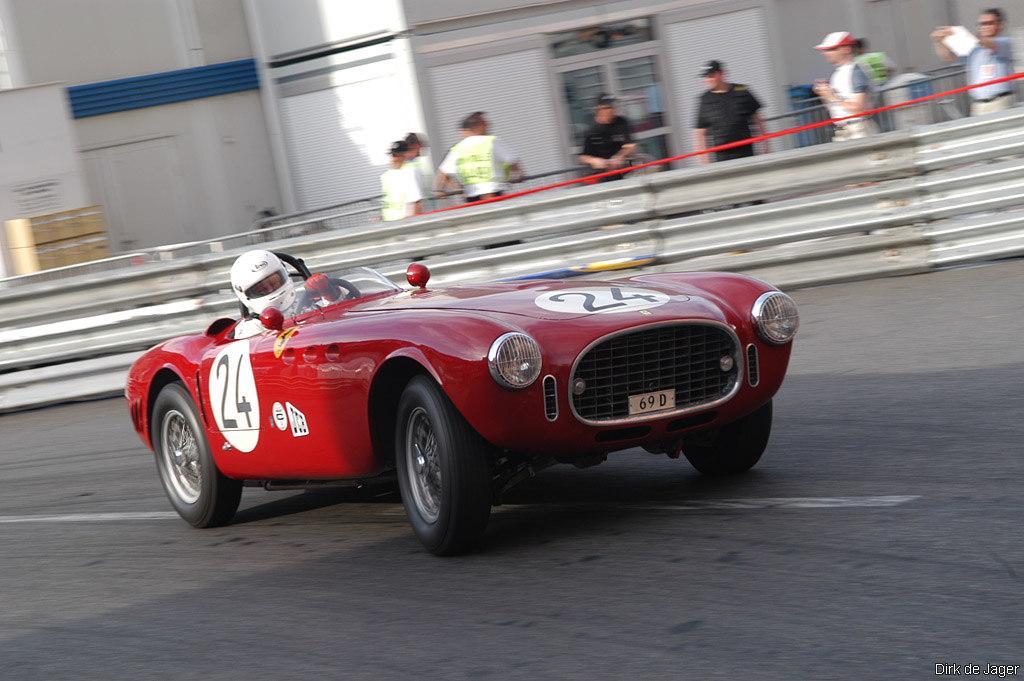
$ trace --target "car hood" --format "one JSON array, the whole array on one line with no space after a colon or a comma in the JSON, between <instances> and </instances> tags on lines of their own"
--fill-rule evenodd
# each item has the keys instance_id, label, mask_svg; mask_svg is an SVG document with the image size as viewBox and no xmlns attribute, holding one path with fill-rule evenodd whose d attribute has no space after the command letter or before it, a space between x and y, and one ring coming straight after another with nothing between
<instances>
[{"instance_id":1,"label":"car hood","mask_svg":"<svg viewBox=\"0 0 1024 681\"><path fill-rule=\"evenodd\" d=\"M359 306L360 311L373 312L435 309L518 315L529 318L551 320L578 319L582 317L646 311L652 315L670 314L674 316L721 319L720 305L704 292L670 282L592 281L545 280L525 283L521 282L452 287L441 290L426 290L406 292Z\"/></svg>"}]
</instances>

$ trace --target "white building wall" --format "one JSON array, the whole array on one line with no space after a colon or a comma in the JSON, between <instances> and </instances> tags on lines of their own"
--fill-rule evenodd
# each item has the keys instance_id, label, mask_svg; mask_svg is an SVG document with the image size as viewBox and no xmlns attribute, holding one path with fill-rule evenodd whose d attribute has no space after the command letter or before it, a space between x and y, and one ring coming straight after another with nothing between
<instances>
[{"instance_id":1,"label":"white building wall","mask_svg":"<svg viewBox=\"0 0 1024 681\"><path fill-rule=\"evenodd\" d=\"M72 120L90 195L104 210L113 250L119 251L215 237L247 230L262 209L283 210L263 107L256 90L80 118ZM60 81L67 86L84 85L253 58L242 0L0 0L6 32L13 36L22 73L28 82Z\"/></svg>"},{"instance_id":2,"label":"white building wall","mask_svg":"<svg viewBox=\"0 0 1024 681\"><path fill-rule=\"evenodd\" d=\"M74 136L74 130L69 121L65 91L60 85L51 84L25 88L0 90L0 278L7 275L4 255L7 251L3 223L8 220L28 218L76 209L91 205Z\"/></svg>"},{"instance_id":3,"label":"white building wall","mask_svg":"<svg viewBox=\"0 0 1024 681\"><path fill-rule=\"evenodd\" d=\"M75 120L90 189L106 213L112 248L119 251L211 238L248 230L259 212L265 209L281 210L271 153L267 141L267 130L258 92L250 91L86 118Z\"/></svg>"}]
</instances>

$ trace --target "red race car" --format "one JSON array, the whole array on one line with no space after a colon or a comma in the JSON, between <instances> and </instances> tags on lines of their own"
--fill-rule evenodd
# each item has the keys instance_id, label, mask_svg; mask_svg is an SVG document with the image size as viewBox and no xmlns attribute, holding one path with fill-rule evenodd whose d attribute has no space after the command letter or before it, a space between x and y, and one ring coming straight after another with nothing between
<instances>
[{"instance_id":1,"label":"red race car","mask_svg":"<svg viewBox=\"0 0 1024 681\"><path fill-rule=\"evenodd\" d=\"M531 280L429 289L427 268L414 263L407 273L414 290L405 291L371 269L359 268L327 276L341 300L285 318L275 307L265 309L253 334L239 338L240 319L218 319L203 333L174 338L150 350L132 366L125 391L133 423L143 442L154 450L160 478L174 509L194 527L226 524L237 510L243 485L281 488L396 480L411 524L422 545L438 556L465 551L483 534L491 511L508 488L554 462L593 466L612 451L640 447L675 458L682 453L701 474L722 475L746 471L762 457L772 426L772 399L783 380L800 317L792 298L756 278L730 273L648 273L610 281ZM301 260L277 253L303 278L311 277Z\"/></svg>"}]
</instances>

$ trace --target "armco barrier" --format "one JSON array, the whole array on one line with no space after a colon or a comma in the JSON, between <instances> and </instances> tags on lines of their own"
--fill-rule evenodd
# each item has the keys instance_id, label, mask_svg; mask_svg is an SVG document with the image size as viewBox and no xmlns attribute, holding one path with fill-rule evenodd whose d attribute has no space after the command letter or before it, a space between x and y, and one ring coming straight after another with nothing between
<instances>
[{"instance_id":1,"label":"armco barrier","mask_svg":"<svg viewBox=\"0 0 1024 681\"><path fill-rule=\"evenodd\" d=\"M274 241L264 245L303 257L314 271L352 265L373 265L398 281L412 259L426 263L436 285L500 279L601 261L639 259L657 269L720 269L749 272L786 288L924 271L934 267L1024 253L1024 162L1015 157L1024 153L1024 109L879 135L863 139L581 187L566 187L459 210L444 211L392 223L367 224L341 231ZM213 319L237 310L226 279L230 263L244 247L211 242L188 248L189 255L135 267L0 289L5 326L0 334L0 412L107 390L113 374L122 377L134 353L167 337L201 329Z\"/></svg>"}]
</instances>

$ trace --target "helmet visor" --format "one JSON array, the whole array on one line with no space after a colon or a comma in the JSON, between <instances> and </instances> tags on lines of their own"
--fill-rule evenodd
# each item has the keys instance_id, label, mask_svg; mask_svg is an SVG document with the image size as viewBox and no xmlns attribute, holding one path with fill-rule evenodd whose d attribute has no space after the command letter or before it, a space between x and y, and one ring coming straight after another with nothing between
<instances>
[{"instance_id":1,"label":"helmet visor","mask_svg":"<svg viewBox=\"0 0 1024 681\"><path fill-rule=\"evenodd\" d=\"M276 291L284 285L287 275L283 269L272 272L262 279L245 290L245 296L250 299L262 298Z\"/></svg>"}]
</instances>

